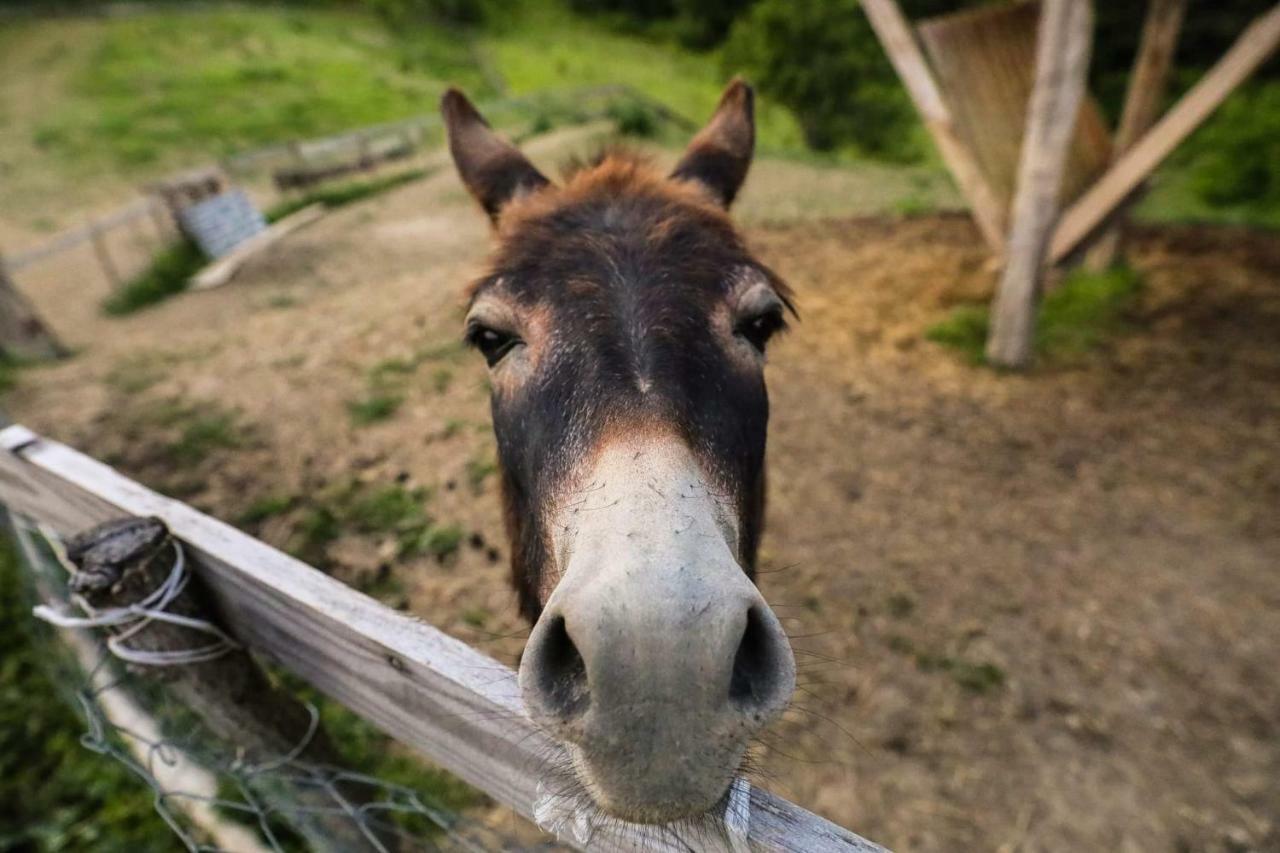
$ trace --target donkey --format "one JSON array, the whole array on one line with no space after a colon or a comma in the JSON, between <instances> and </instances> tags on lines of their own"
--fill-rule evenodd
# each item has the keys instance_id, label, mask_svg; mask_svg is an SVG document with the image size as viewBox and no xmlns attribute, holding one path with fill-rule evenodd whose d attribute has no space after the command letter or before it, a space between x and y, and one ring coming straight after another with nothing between
<instances>
[{"instance_id":1,"label":"donkey","mask_svg":"<svg viewBox=\"0 0 1280 853\"><path fill-rule=\"evenodd\" d=\"M742 765L750 737L788 706L795 685L795 660L785 633L753 582L765 500L764 468L768 403L763 371L767 344L793 312L785 284L750 254L726 214L747 173L754 147L753 91L736 80L669 176L636 155L614 150L569 174L563 186L554 186L519 151L495 133L462 93L450 89L441 100L450 149L461 179L492 220L498 241L487 271L471 288L465 338L487 360L513 578L522 612L534 625L519 667L519 687L529 715L568 749L573 782L606 814L633 822L659 824L702 815L720 805Z\"/></svg>"}]
</instances>

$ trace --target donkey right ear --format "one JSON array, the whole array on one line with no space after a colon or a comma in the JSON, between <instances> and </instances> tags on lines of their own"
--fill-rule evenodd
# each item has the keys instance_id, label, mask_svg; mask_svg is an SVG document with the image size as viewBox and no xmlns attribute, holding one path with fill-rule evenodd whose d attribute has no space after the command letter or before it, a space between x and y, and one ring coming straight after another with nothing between
<instances>
[{"instance_id":1,"label":"donkey right ear","mask_svg":"<svg viewBox=\"0 0 1280 853\"><path fill-rule=\"evenodd\" d=\"M463 182L496 224L503 207L519 194L544 187L550 183L517 149L494 132L468 99L457 89L449 88L442 97L441 110L447 131L450 152Z\"/></svg>"}]
</instances>

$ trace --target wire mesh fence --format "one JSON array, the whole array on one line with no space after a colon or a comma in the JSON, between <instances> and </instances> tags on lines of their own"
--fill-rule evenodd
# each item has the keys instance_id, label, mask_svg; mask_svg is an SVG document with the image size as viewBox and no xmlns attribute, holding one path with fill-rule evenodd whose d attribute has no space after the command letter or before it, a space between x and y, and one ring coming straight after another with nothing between
<instances>
[{"instance_id":1,"label":"wire mesh fence","mask_svg":"<svg viewBox=\"0 0 1280 853\"><path fill-rule=\"evenodd\" d=\"M92 613L69 582L76 567L68 560L66 544L50 531L9 512L8 528L17 550L30 601L61 617L62 627L36 627L49 673L78 711L86 727L79 741L86 749L127 769L181 846L192 853L238 853L365 850L393 853L404 851L547 851L564 849L530 827L498 826L464 810L480 798L459 783L401 753L389 763L379 754L374 772L361 772L338 762L314 760L319 741L363 742L365 754L399 749L344 710L273 673L275 688L302 692L292 697L306 711L297 741L267 751L260 736L246 731L241 739L213 732L206 715L177 699L175 666L147 664L119 642L108 643L102 635L70 621L72 611Z\"/></svg>"}]
</instances>

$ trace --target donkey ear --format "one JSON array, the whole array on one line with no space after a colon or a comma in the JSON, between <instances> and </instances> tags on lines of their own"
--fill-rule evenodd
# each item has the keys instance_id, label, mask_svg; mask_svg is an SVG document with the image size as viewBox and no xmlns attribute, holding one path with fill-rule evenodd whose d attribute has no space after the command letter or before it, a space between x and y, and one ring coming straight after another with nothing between
<instances>
[{"instance_id":1,"label":"donkey ear","mask_svg":"<svg viewBox=\"0 0 1280 853\"><path fill-rule=\"evenodd\" d=\"M517 195L543 187L549 182L516 148L494 132L468 99L457 89L449 88L441 99L441 110L447 131L450 152L463 182L496 224L502 208Z\"/></svg>"},{"instance_id":2,"label":"donkey ear","mask_svg":"<svg viewBox=\"0 0 1280 853\"><path fill-rule=\"evenodd\" d=\"M672 178L694 181L702 185L726 208L732 203L745 178L752 159L755 138L754 115L754 95L752 87L739 78L735 78L726 89L710 122L695 136L672 174Z\"/></svg>"}]
</instances>

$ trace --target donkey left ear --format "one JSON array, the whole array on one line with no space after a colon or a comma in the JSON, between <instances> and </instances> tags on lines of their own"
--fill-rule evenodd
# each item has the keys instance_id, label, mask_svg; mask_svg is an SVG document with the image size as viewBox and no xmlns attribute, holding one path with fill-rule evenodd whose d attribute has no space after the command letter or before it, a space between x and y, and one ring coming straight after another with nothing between
<instances>
[{"instance_id":1,"label":"donkey left ear","mask_svg":"<svg viewBox=\"0 0 1280 853\"><path fill-rule=\"evenodd\" d=\"M754 95L752 87L739 78L735 78L726 89L710 122L694 138L671 176L676 179L693 181L702 185L719 202L727 208L732 202L746 177L752 158L755 138L754 115Z\"/></svg>"},{"instance_id":2,"label":"donkey left ear","mask_svg":"<svg viewBox=\"0 0 1280 853\"><path fill-rule=\"evenodd\" d=\"M520 193L538 189L549 184L548 180L512 145L495 132L466 97L457 89L449 88L441 99L441 109L447 130L450 152L463 182L496 224L503 207Z\"/></svg>"}]
</instances>

